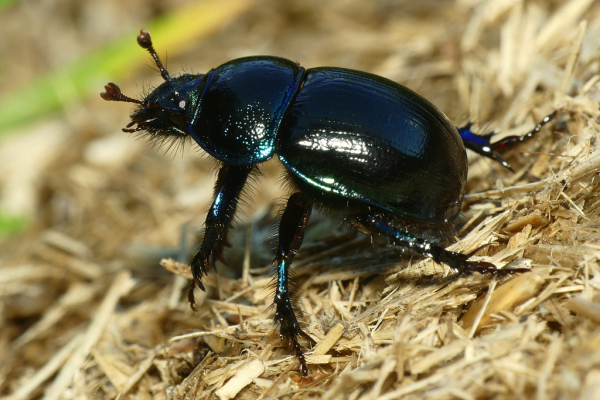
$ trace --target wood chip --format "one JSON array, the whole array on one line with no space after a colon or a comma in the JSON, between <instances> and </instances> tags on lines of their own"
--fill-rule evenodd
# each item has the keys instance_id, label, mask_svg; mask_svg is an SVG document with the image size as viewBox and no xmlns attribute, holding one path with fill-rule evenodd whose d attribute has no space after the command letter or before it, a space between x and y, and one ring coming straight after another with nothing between
<instances>
[{"instance_id":1,"label":"wood chip","mask_svg":"<svg viewBox=\"0 0 600 400\"><path fill-rule=\"evenodd\" d=\"M345 330L344 326L340 323L333 326L322 341L318 343L314 350L312 354L316 356L317 355L323 355L327 353L343 335Z\"/></svg>"},{"instance_id":2,"label":"wood chip","mask_svg":"<svg viewBox=\"0 0 600 400\"><path fill-rule=\"evenodd\" d=\"M512 279L499 287L495 290L479 322L477 332L492 322L492 315L504 310L512 311L517 306L538 293L541 286L545 281L543 276L535 272L525 273ZM461 319L461 323L465 330L470 330L474 323L477 316L485 302L485 297L475 302L469 309Z\"/></svg>"},{"instance_id":3,"label":"wood chip","mask_svg":"<svg viewBox=\"0 0 600 400\"><path fill-rule=\"evenodd\" d=\"M236 396L243 388L252 383L253 379L257 378L264 373L265 369L264 363L261 360L255 359L238 369L235 376L231 378L228 382L214 393L222 400L228 400Z\"/></svg>"}]
</instances>

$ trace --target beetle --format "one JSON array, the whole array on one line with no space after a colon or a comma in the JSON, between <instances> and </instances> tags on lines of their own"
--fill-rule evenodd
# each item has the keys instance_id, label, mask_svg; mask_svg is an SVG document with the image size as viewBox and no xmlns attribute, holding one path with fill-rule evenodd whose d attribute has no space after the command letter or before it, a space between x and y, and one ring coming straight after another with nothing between
<instances>
[{"instance_id":1,"label":"beetle","mask_svg":"<svg viewBox=\"0 0 600 400\"><path fill-rule=\"evenodd\" d=\"M280 326L280 337L294 349L303 376L309 376L299 335L315 343L301 328L295 312L289 285L290 266L302 243L306 224L314 207L340 212L360 231L368 235L385 237L392 243L447 265L457 273L481 272L502 275L529 271L522 268L498 270L492 263L470 260L471 255L446 250L442 245L451 237L453 221L459 213L465 191L468 165L466 147L511 168L494 150L525 140L537 132L557 114L550 114L526 135L509 137L492 145L491 134L475 135L470 124L457 129L443 113L427 100L404 86L380 76L348 69L328 67L306 69L287 59L269 56L246 57L230 61L204 74L184 74L172 78L163 66L153 46L149 32L142 28L137 43L149 52L165 81L141 101L123 95L117 84L109 83L101 95L104 100L138 104L124 132L144 132L154 139L182 139L190 137L219 163L213 202L207 214L202 242L191 260L193 279L189 293L190 304L194 305L193 288L205 289L201 279L223 254L229 228L235 213L239 197L250 176L258 174L260 164L277 155L285 168L286 178L293 190L281 215L276 256L275 321Z\"/></svg>"}]
</instances>

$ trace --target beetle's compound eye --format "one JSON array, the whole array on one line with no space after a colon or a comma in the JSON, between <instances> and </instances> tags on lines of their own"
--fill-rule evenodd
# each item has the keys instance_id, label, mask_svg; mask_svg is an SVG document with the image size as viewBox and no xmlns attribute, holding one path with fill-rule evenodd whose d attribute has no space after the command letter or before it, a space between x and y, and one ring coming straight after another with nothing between
<instances>
[{"instance_id":1,"label":"beetle's compound eye","mask_svg":"<svg viewBox=\"0 0 600 400\"><path fill-rule=\"evenodd\" d=\"M185 110L187 106L189 100L187 96L185 95L178 95L174 100L175 105L182 110Z\"/></svg>"}]
</instances>

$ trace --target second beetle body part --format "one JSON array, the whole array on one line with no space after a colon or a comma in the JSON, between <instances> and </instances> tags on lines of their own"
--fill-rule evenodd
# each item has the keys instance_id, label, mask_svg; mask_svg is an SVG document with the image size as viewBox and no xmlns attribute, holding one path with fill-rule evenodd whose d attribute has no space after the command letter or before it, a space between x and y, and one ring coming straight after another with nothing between
<instances>
[{"instance_id":1,"label":"second beetle body part","mask_svg":"<svg viewBox=\"0 0 600 400\"><path fill-rule=\"evenodd\" d=\"M342 212L353 225L366 234L385 236L392 243L409 248L461 272L513 273L526 271L522 269L497 270L493 264L469 260L470 255L447 251L441 246L443 238L450 236L453 221L460 211L465 189L468 165L465 145L508 166L493 150L488 137L473 136L468 127L458 130L441 111L421 96L397 83L369 73L330 67L306 69L287 59L264 56L233 60L201 75L184 74L172 79L157 58L147 31L142 30L137 43L150 51L165 81L141 102L122 95L117 85L110 83L101 97L107 100L132 102L139 104L125 132L146 131L153 139L190 137L220 163L213 204L208 211L203 240L191 263L194 280L189 295L193 304L193 286L203 288L202 277L217 259L222 259L223 249L227 244L227 232L234 216L240 195L250 175L258 173L258 165L277 155L284 166L292 191L281 217L276 258L277 272L275 320L279 323L281 336L291 344L300 362L303 375L308 375L305 358L298 340L300 335L313 340L301 330L295 314L289 289L289 272L292 261L301 246L305 227L314 206Z\"/></svg>"}]
</instances>

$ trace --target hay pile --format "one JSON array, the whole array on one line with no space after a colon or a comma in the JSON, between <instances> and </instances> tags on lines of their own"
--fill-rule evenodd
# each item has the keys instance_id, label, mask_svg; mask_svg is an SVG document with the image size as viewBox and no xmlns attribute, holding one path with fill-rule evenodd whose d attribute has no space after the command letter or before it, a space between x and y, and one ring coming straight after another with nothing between
<instances>
[{"instance_id":1,"label":"hay pile","mask_svg":"<svg viewBox=\"0 0 600 400\"><path fill-rule=\"evenodd\" d=\"M474 156L462 215L457 222L458 241L449 249L466 253L492 242L477 255L499 266L531 266L532 272L496 281L488 276L457 277L443 266L405 254L395 247L373 248L369 240L316 214L294 267L307 331L319 344L307 354L312 380L299 379L297 360L281 344L272 323L269 230L284 194L276 183L280 172L276 162L265 165L263 178L249 194L228 255L229 267L206 279L207 295L197 292L199 312L192 313L186 299L186 280L159 267L187 277L190 272L176 260L185 261L212 197L212 163L193 149L164 156L118 131L127 122L125 106L89 100L85 122L52 122L71 133L39 176L35 193L38 210L36 221L24 235L3 241L0 282L0 394L7 399L218 399L295 398L354 399L597 398L600 388L600 154L598 136L600 129L600 4L587 0L553 2L478 1L397 3L344 0L326 6L317 1L261 2L209 41L189 50L188 59L168 61L173 74L181 63L199 72L243 54L274 54L300 61L303 66L336 65L378 73L405 84L431 100L456 123L481 122L481 132L494 129L505 134L523 134L545 115L558 109L558 119L531 140L504 154L516 173ZM144 78L119 83L125 93L134 93L136 82L161 79L152 71L144 71Z\"/></svg>"}]
</instances>

